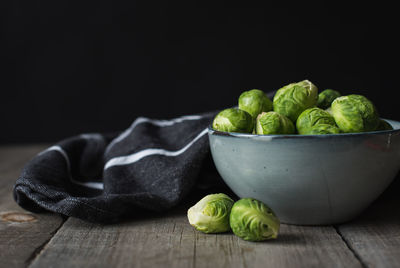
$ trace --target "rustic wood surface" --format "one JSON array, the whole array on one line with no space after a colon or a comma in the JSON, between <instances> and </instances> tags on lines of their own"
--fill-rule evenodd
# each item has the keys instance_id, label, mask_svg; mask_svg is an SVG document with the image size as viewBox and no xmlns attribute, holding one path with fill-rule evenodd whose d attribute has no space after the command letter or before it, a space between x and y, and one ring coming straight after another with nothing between
<instances>
[{"instance_id":1,"label":"rustic wood surface","mask_svg":"<svg viewBox=\"0 0 400 268\"><path fill-rule=\"evenodd\" d=\"M0 147L0 267L26 267L36 256L42 247L47 243L64 221L59 215L51 214L33 214L23 210L14 202L12 194L13 185L23 166L30 158L47 146L45 145L34 145L30 146L4 146Z\"/></svg>"},{"instance_id":2,"label":"rustic wood surface","mask_svg":"<svg viewBox=\"0 0 400 268\"><path fill-rule=\"evenodd\" d=\"M106 225L94 224L71 218L66 219L54 214L33 214L18 207L12 199L12 187L24 164L37 153L44 149L46 145L26 145L22 146L0 146L0 267L224 267L400 267L400 219L399 208L400 202L398 197L399 187L398 179L366 212L354 221L338 226L304 226L282 225L280 235L277 240L258 243L243 241L230 233L206 235L196 231L187 223L186 210L195 200L188 200L172 211L161 215L146 215L118 224Z\"/></svg>"},{"instance_id":3,"label":"rustic wood surface","mask_svg":"<svg viewBox=\"0 0 400 268\"><path fill-rule=\"evenodd\" d=\"M397 178L381 197L375 202L358 218L351 222L338 226L338 231L344 238L352 250L356 253L358 257L366 267L400 267L400 180Z\"/></svg>"}]
</instances>

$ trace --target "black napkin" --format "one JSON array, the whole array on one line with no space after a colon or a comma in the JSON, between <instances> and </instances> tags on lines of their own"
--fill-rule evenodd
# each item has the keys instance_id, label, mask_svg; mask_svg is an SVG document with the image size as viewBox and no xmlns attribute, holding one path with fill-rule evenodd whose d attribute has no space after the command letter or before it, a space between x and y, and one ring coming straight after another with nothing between
<instances>
[{"instance_id":1,"label":"black napkin","mask_svg":"<svg viewBox=\"0 0 400 268\"><path fill-rule=\"evenodd\" d=\"M14 198L21 207L34 212L46 210L95 222L114 222L139 211L165 211L175 206L192 190L202 166L206 159L210 157L207 133L207 128L215 115L215 112L205 114L186 116L170 120L154 120L141 117L137 118L129 128L118 135L84 134L66 139L40 153L27 163L14 186Z\"/></svg>"}]
</instances>

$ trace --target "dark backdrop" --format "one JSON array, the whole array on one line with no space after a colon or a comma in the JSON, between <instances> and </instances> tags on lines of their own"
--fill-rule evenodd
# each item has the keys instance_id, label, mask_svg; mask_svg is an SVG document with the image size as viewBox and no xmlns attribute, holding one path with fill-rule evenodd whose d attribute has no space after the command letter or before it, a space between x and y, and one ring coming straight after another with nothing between
<instances>
[{"instance_id":1,"label":"dark backdrop","mask_svg":"<svg viewBox=\"0 0 400 268\"><path fill-rule=\"evenodd\" d=\"M0 84L0 143L19 142L54 141L83 132L103 132L125 129L138 116L166 118L224 108L235 104L238 96L244 89L259 88L266 91L275 90L288 83L306 79L313 81L320 89L333 88L345 94L353 93L362 94L374 101L383 117L400 120L397 101L393 95L397 91L396 79L398 68L392 66L398 30L386 17L385 10L377 10L375 6L365 10L360 7L353 9L337 9L327 6L319 9L233 8L222 7L172 6L165 1L132 1L125 3L118 1L81 1L77 4L70 1L4 1L0 4L1 20L0 66L2 74Z\"/></svg>"}]
</instances>

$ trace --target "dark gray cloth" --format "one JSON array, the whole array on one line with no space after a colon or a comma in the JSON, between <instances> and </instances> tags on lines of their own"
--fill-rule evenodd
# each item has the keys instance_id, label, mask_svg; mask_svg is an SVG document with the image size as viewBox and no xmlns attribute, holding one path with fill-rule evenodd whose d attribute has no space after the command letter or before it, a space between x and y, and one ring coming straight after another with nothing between
<instances>
[{"instance_id":1,"label":"dark gray cloth","mask_svg":"<svg viewBox=\"0 0 400 268\"><path fill-rule=\"evenodd\" d=\"M205 159L210 157L207 130L215 114L214 112L195 116L187 116L170 120L152 120L145 118L137 118L129 128L118 135L84 134L66 139L38 154L26 164L14 187L14 198L21 207L34 212L46 210L95 222L115 222L140 211L165 211L177 205L192 190Z\"/></svg>"}]
</instances>

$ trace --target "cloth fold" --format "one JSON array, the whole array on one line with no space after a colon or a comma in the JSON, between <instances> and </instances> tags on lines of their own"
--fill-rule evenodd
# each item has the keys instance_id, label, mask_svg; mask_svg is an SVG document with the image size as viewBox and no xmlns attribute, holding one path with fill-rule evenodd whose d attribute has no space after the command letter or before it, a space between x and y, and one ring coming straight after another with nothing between
<instances>
[{"instance_id":1,"label":"cloth fold","mask_svg":"<svg viewBox=\"0 0 400 268\"><path fill-rule=\"evenodd\" d=\"M94 222L115 222L139 211L165 211L177 205L193 188L204 163L206 159L210 158L207 129L216 113L212 112L199 115L184 116L170 120L157 120L141 117L137 118L129 128L119 134L84 134L66 139L41 152L26 164L14 187L14 197L17 203L23 208L34 212L45 211L50 211Z\"/></svg>"}]
</instances>

